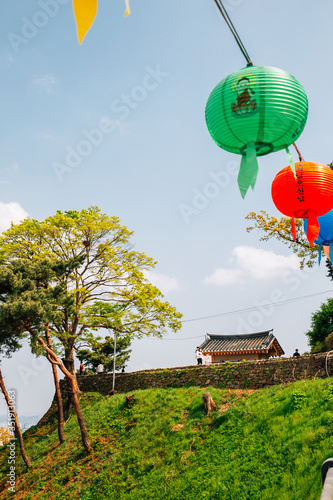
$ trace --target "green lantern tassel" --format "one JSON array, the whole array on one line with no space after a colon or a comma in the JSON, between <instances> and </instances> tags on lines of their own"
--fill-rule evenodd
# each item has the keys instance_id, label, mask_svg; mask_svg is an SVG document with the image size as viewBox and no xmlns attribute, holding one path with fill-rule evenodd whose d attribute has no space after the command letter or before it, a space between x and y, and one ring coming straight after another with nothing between
<instances>
[{"instance_id":1,"label":"green lantern tassel","mask_svg":"<svg viewBox=\"0 0 333 500\"><path fill-rule=\"evenodd\" d=\"M295 179L297 178L295 169L295 165L292 156L288 147L286 147L287 156L288 158L289 164L294 175Z\"/></svg>"},{"instance_id":2,"label":"green lantern tassel","mask_svg":"<svg viewBox=\"0 0 333 500\"><path fill-rule=\"evenodd\" d=\"M241 194L243 200L250 186L254 189L257 177L258 171L258 165L255 146L254 142L250 142L252 143L247 144L246 155L242 157L238 178L238 184Z\"/></svg>"}]
</instances>

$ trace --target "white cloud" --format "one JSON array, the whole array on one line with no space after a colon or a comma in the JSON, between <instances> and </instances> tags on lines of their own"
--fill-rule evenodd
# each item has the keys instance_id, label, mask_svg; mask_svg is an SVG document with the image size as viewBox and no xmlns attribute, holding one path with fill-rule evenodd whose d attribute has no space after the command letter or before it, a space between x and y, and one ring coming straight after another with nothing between
<instances>
[{"instance_id":1,"label":"white cloud","mask_svg":"<svg viewBox=\"0 0 333 500\"><path fill-rule=\"evenodd\" d=\"M164 274L153 271L144 271L144 275L147 280L155 286L163 293L167 293L176 290L180 289L180 286L176 278L170 277Z\"/></svg>"},{"instance_id":2,"label":"white cloud","mask_svg":"<svg viewBox=\"0 0 333 500\"><path fill-rule=\"evenodd\" d=\"M37 87L40 91L43 91L49 94L53 92L53 89L55 85L59 83L59 82L53 75L50 74L46 75L35 76L33 80L33 85Z\"/></svg>"},{"instance_id":3,"label":"white cloud","mask_svg":"<svg viewBox=\"0 0 333 500\"><path fill-rule=\"evenodd\" d=\"M242 277L243 272L239 269L229 269L217 268L210 276L204 279L204 284L209 284L221 286L227 285L240 284L244 283L244 279Z\"/></svg>"},{"instance_id":4,"label":"white cloud","mask_svg":"<svg viewBox=\"0 0 333 500\"><path fill-rule=\"evenodd\" d=\"M247 246L239 246L234 248L232 253L237 267L233 269L217 268L211 275L204 279L205 284L211 284L221 286L228 285L241 284L245 282L246 277L260 280L273 278L281 276L291 271L300 269L298 259L294 254L287 256L277 254L272 251L265 250Z\"/></svg>"},{"instance_id":5,"label":"white cloud","mask_svg":"<svg viewBox=\"0 0 333 500\"><path fill-rule=\"evenodd\" d=\"M5 172L18 171L19 169L19 164L17 162L13 162L13 163L4 167L1 167L1 170Z\"/></svg>"},{"instance_id":6,"label":"white cloud","mask_svg":"<svg viewBox=\"0 0 333 500\"><path fill-rule=\"evenodd\" d=\"M272 251L265 250L247 246L239 246L234 248L233 253L237 261L238 267L250 274L250 276L256 279L264 279L277 277L282 275L289 271L299 269L299 262L297 256L293 254L286 256L277 254Z\"/></svg>"},{"instance_id":7,"label":"white cloud","mask_svg":"<svg viewBox=\"0 0 333 500\"><path fill-rule=\"evenodd\" d=\"M2 232L9 228L12 222L15 224L19 222L25 218L28 217L28 213L16 202L4 203L0 202L0 232Z\"/></svg>"}]
</instances>

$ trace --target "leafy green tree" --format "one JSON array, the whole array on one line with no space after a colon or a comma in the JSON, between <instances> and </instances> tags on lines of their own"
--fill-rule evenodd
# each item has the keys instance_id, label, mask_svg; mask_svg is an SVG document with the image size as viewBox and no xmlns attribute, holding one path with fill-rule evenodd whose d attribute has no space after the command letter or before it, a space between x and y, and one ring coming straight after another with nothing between
<instances>
[{"instance_id":1,"label":"leafy green tree","mask_svg":"<svg viewBox=\"0 0 333 500\"><path fill-rule=\"evenodd\" d=\"M113 369L114 349L114 337L106 336L103 340L99 341L93 340L91 343L91 347L87 349L78 348L76 354L79 360L83 363L85 367L89 368L95 371L99 363L101 363L106 371L110 371ZM131 350L129 348L131 344L131 338L127 336L116 336L116 355L115 366L116 370L119 370L126 365L130 357Z\"/></svg>"},{"instance_id":2,"label":"leafy green tree","mask_svg":"<svg viewBox=\"0 0 333 500\"><path fill-rule=\"evenodd\" d=\"M259 213L251 212L246 216L246 220L252 221L254 224L246 228L249 233L255 229L264 235L260 237L260 241L267 241L271 239L276 239L289 247L292 252L296 254L300 262L300 268L303 269L305 265L310 268L318 261L318 245L314 244L312 248L310 246L303 229L303 220L299 219L295 219L297 235L295 242L291 233L291 219L283 216L280 219L270 216L266 211L262 210Z\"/></svg>"},{"instance_id":3,"label":"leafy green tree","mask_svg":"<svg viewBox=\"0 0 333 500\"><path fill-rule=\"evenodd\" d=\"M132 233L126 227L121 225L118 218L105 215L96 207L91 207L87 210L59 212L41 222L29 218L17 225L14 225L0 237L0 259L4 267L18 258L33 259L45 259L63 265L63 271L55 276L53 286L60 286L65 296L53 319L48 322L55 350L63 351L65 368L75 377L73 353L75 345L80 341L89 341L92 329L109 329L134 337L141 337L145 335L161 336L169 329L176 332L181 326L180 320L181 316L176 309L163 299L162 293L145 278L144 271L154 268L155 262L144 254L133 250L130 240ZM73 269L67 265L71 259L82 259L81 265Z\"/></svg>"},{"instance_id":4,"label":"leafy green tree","mask_svg":"<svg viewBox=\"0 0 333 500\"><path fill-rule=\"evenodd\" d=\"M312 314L311 321L311 328L306 334L308 337L312 352L319 352L327 350L327 338L333 331L333 299L328 299L326 303L322 304L319 310Z\"/></svg>"},{"instance_id":5,"label":"leafy green tree","mask_svg":"<svg viewBox=\"0 0 333 500\"><path fill-rule=\"evenodd\" d=\"M29 338L32 350L38 354L38 346L41 346L51 364L59 367L69 381L72 389L74 406L76 411L84 447L87 452L91 452L91 446L79 402L76 387L76 379L65 367L50 345L49 330L49 323L54 323L61 320L61 308L70 306L68 298L61 285L50 286L51 282L56 282L56 278L63 273L63 263L60 264L45 260L15 259L11 263L0 266L0 352L4 352L8 355L20 347L20 343L25 337ZM55 369L53 370L59 409L59 438L62 443L64 439L63 428L64 424L63 415L60 410L62 407L60 389ZM79 264L67 264L67 267L74 268Z\"/></svg>"}]
</instances>

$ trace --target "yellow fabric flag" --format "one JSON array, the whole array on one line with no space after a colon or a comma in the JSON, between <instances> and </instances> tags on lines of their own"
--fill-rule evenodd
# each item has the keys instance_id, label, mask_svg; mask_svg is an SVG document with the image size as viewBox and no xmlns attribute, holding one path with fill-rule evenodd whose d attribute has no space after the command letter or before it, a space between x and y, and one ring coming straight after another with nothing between
<instances>
[{"instance_id":1,"label":"yellow fabric flag","mask_svg":"<svg viewBox=\"0 0 333 500\"><path fill-rule=\"evenodd\" d=\"M73 0L74 13L77 25L77 30L79 42L81 44L85 36L89 30L92 25L97 14L97 10L98 0ZM129 0L125 0L126 10L124 16L129 16L130 12Z\"/></svg>"},{"instance_id":2,"label":"yellow fabric flag","mask_svg":"<svg viewBox=\"0 0 333 500\"><path fill-rule=\"evenodd\" d=\"M130 13L129 0L125 0L126 8L125 14L124 15L125 17L129 15Z\"/></svg>"},{"instance_id":3,"label":"yellow fabric flag","mask_svg":"<svg viewBox=\"0 0 333 500\"><path fill-rule=\"evenodd\" d=\"M77 32L80 45L81 44L86 34L92 25L97 13L97 8L98 0L73 0L74 13L77 25Z\"/></svg>"}]
</instances>

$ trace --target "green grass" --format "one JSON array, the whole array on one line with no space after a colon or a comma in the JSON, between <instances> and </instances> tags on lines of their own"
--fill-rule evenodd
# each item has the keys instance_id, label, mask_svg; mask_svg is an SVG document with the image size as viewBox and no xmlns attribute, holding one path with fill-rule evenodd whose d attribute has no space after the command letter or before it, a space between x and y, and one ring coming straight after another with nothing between
<instances>
[{"instance_id":1,"label":"green grass","mask_svg":"<svg viewBox=\"0 0 333 500\"><path fill-rule=\"evenodd\" d=\"M93 450L89 457L83 452L76 417L72 416L65 426L66 442L59 446L54 421L41 428L34 427L25 433L27 451L34 465L27 473L20 457L17 462L17 485L15 499L74 499L87 500L104 499L127 500L244 500L276 500L319 499L321 492L320 468L323 461L333 455L333 384L328 380L312 380L287 386L276 386L258 391L236 391L212 388L201 389L197 387L135 391L134 405L125 409L125 394L107 397L96 394L85 394L81 400ZM5 477L8 471L7 451L3 448L0 452L0 499L11 498L5 487ZM217 404L217 410L206 416L201 395L208 390Z\"/></svg>"}]
</instances>

